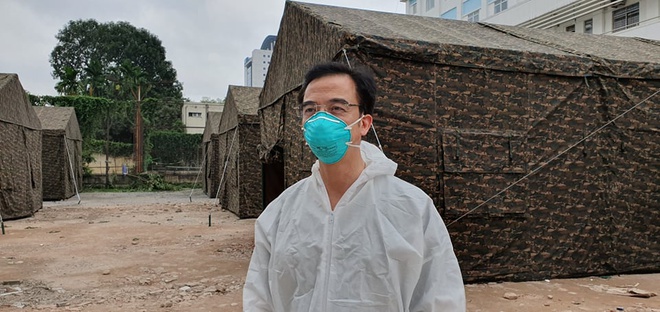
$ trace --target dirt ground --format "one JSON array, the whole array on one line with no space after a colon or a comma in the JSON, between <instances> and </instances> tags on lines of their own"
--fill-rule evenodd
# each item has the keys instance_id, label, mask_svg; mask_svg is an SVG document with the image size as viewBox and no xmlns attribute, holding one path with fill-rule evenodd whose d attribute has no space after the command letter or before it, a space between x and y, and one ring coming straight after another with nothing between
<instances>
[{"instance_id":1,"label":"dirt ground","mask_svg":"<svg viewBox=\"0 0 660 312\"><path fill-rule=\"evenodd\" d=\"M197 190L189 200L190 191L160 193L83 193L81 203L75 198L57 202L44 202L44 207L33 217L5 222L6 235L0 235L0 311L242 311L242 287L253 244L253 219L241 220L216 206L214 201ZM620 307L626 311L660 311L660 297L643 298L631 297L630 290L660 294L660 274L647 274L515 283L466 284L468 311L615 311ZM209 213L212 223L209 227Z\"/></svg>"}]
</instances>

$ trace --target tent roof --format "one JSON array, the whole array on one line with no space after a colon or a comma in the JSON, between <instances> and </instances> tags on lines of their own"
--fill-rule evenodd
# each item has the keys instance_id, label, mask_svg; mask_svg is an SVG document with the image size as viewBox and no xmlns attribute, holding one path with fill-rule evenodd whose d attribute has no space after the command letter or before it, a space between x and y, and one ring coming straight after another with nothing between
<instances>
[{"instance_id":1,"label":"tent roof","mask_svg":"<svg viewBox=\"0 0 660 312\"><path fill-rule=\"evenodd\" d=\"M333 60L344 60L343 51L360 53L367 56L360 61L368 63L371 56L377 55L443 65L568 76L604 75L625 78L660 79L660 41L608 35L594 35L532 29L401 14L370 11L307 3L287 1L262 98L261 107L268 106L284 94L300 85L305 71L313 64Z\"/></svg>"},{"instance_id":2,"label":"tent roof","mask_svg":"<svg viewBox=\"0 0 660 312\"><path fill-rule=\"evenodd\" d=\"M82 138L74 107L55 107L33 106L33 108L38 117L41 122L43 131L53 134L61 132L71 139L82 140Z\"/></svg>"},{"instance_id":3,"label":"tent roof","mask_svg":"<svg viewBox=\"0 0 660 312\"><path fill-rule=\"evenodd\" d=\"M41 124L37 116L28 100L27 96L20 82L17 74L8 74L0 73L0 109L2 112L0 115L0 121L19 125L36 130L41 130Z\"/></svg>"},{"instance_id":4,"label":"tent roof","mask_svg":"<svg viewBox=\"0 0 660 312\"><path fill-rule=\"evenodd\" d=\"M258 111L259 101L259 95L262 89L258 87L249 87L229 85L228 92L233 99L233 102L237 109L237 113L240 115L257 115Z\"/></svg>"},{"instance_id":5,"label":"tent roof","mask_svg":"<svg viewBox=\"0 0 660 312\"><path fill-rule=\"evenodd\" d=\"M217 134L219 130L219 127L221 119L223 113L221 112L209 112L207 117L206 124L204 129L202 141L206 142L210 141L212 133L213 134Z\"/></svg>"},{"instance_id":6,"label":"tent roof","mask_svg":"<svg viewBox=\"0 0 660 312\"><path fill-rule=\"evenodd\" d=\"M306 11L309 15L319 19L325 23L342 29L348 33L366 37L376 41L395 39L413 42L423 42L433 45L439 50L449 46L456 46L542 53L558 56L567 55L587 56L624 61L660 64L660 42L651 40L607 35L592 35L550 30L543 30L512 26L506 26L483 23L473 23L465 21L354 9L289 1L290 5ZM400 48L414 48L404 46Z\"/></svg>"},{"instance_id":7,"label":"tent roof","mask_svg":"<svg viewBox=\"0 0 660 312\"><path fill-rule=\"evenodd\" d=\"M33 106L34 109L41 122L43 130L65 130L70 120L75 113L74 107L53 107L37 106Z\"/></svg>"},{"instance_id":8,"label":"tent roof","mask_svg":"<svg viewBox=\"0 0 660 312\"><path fill-rule=\"evenodd\" d=\"M258 116L259 96L262 89L257 87L247 87L230 85L228 89L225 106L219 128L219 134L223 134L229 130L235 128L239 122L239 116Z\"/></svg>"}]
</instances>

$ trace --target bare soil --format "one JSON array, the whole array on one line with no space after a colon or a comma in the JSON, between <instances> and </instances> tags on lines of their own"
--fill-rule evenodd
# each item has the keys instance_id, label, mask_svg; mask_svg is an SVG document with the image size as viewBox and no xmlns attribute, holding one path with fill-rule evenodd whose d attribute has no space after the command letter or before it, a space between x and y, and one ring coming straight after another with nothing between
<instances>
[{"instance_id":1,"label":"bare soil","mask_svg":"<svg viewBox=\"0 0 660 312\"><path fill-rule=\"evenodd\" d=\"M197 191L189 198L190 191L159 193L83 193L81 204L75 197L65 201L44 202L44 207L32 217L4 222L6 235L0 235L0 311L242 311L242 287L253 246L253 219L241 220L231 213L216 206L214 200ZM627 311L660 312L660 297L643 298L633 297L631 292L660 294L660 273L514 283L466 284L468 311L616 311L618 306ZM212 221L209 227L209 213Z\"/></svg>"}]
</instances>

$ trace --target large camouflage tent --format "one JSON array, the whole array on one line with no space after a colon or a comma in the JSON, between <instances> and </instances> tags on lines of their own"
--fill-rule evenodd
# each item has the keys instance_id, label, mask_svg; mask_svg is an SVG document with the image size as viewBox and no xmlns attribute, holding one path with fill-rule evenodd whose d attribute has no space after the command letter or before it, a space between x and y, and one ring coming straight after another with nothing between
<instances>
[{"instance_id":1,"label":"large camouflage tent","mask_svg":"<svg viewBox=\"0 0 660 312\"><path fill-rule=\"evenodd\" d=\"M241 218L257 217L263 209L262 188L262 182L261 177L262 165L257 152L257 147L260 142L260 131L258 113L260 88L254 87L244 87L230 85L225 100L225 105L219 127L220 146L219 151L219 156L224 174L220 187L220 202L223 208L227 209Z\"/></svg>"},{"instance_id":2,"label":"large camouflage tent","mask_svg":"<svg viewBox=\"0 0 660 312\"><path fill-rule=\"evenodd\" d=\"M43 200L62 200L72 197L81 187L83 170L82 161L82 137L74 107L53 107L33 106L42 126L42 166Z\"/></svg>"},{"instance_id":3,"label":"large camouflage tent","mask_svg":"<svg viewBox=\"0 0 660 312\"><path fill-rule=\"evenodd\" d=\"M0 74L0 209L0 214L4 220L30 216L42 207L42 193L41 124L29 101L25 92L16 74Z\"/></svg>"},{"instance_id":4,"label":"large camouflage tent","mask_svg":"<svg viewBox=\"0 0 660 312\"><path fill-rule=\"evenodd\" d=\"M262 143L260 154L263 159L276 148L283 150L286 187L307 176L314 160L302 137L300 119L296 117L296 98L304 73L315 63L332 60L367 67L375 74L379 90L373 122L386 154L399 164L397 176L418 186L431 196L447 225L466 281L525 280L631 272L660 271L660 122L658 107L660 100L660 42L632 38L547 31L291 2L287 1L260 103ZM366 139L375 143L372 133Z\"/></svg>"},{"instance_id":5,"label":"large camouflage tent","mask_svg":"<svg viewBox=\"0 0 660 312\"><path fill-rule=\"evenodd\" d=\"M222 112L209 112L206 121L206 123L202 137L203 151L205 154L203 166L204 175L203 184L203 191L211 198L215 198L218 188L220 180L220 161L218 153L219 153L219 133L218 135L220 121L222 116Z\"/></svg>"}]
</instances>

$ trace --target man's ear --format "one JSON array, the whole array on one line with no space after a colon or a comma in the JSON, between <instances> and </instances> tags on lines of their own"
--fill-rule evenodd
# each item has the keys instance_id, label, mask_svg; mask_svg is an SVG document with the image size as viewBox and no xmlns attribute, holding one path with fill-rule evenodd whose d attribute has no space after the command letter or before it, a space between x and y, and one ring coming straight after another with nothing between
<instances>
[{"instance_id":1,"label":"man's ear","mask_svg":"<svg viewBox=\"0 0 660 312\"><path fill-rule=\"evenodd\" d=\"M373 120L373 119L372 115L368 114L365 114L360 122L361 128L360 127L361 135L362 136L366 136L368 132L371 127Z\"/></svg>"}]
</instances>

